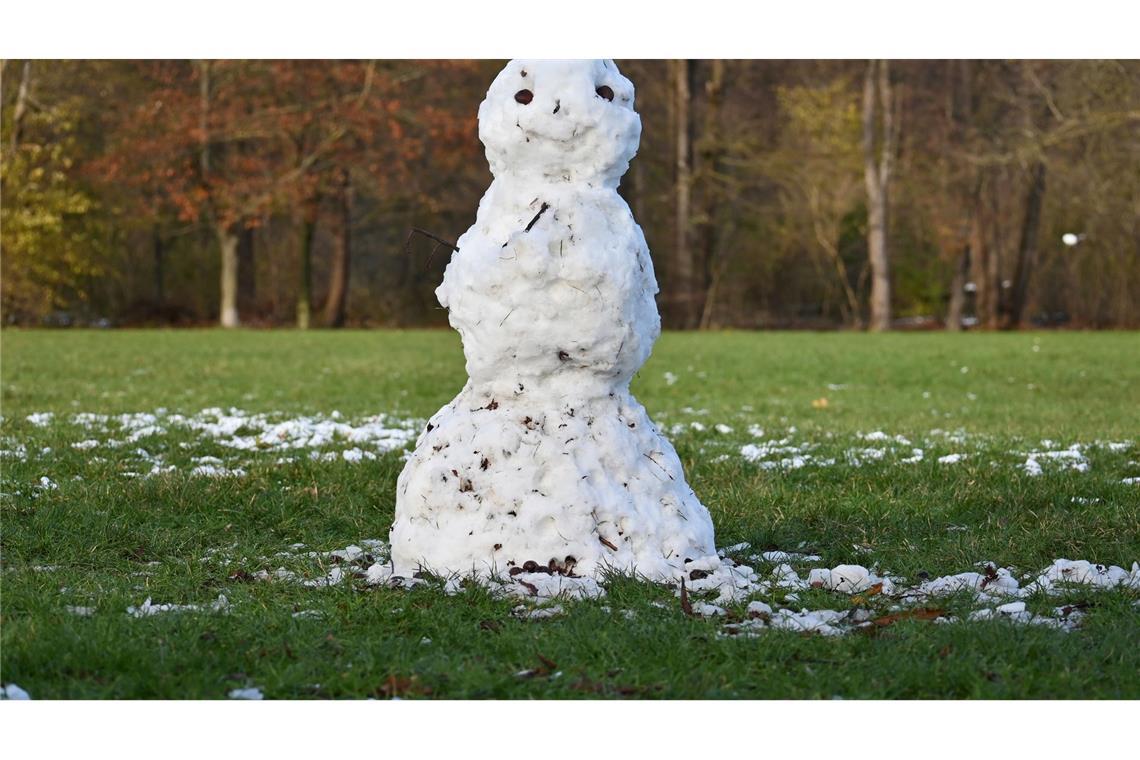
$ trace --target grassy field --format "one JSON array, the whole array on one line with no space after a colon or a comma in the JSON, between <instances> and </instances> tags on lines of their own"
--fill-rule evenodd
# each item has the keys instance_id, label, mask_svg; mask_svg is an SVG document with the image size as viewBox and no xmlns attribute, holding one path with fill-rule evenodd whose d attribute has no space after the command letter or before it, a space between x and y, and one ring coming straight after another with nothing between
<instances>
[{"instance_id":1,"label":"grassy field","mask_svg":"<svg viewBox=\"0 0 1140 760\"><path fill-rule=\"evenodd\" d=\"M283 419L330 417L352 422L383 412L389 425L413 430L457 392L465 379L459 341L449 332L8 332L2 336L2 558L0 678L42 698L224 698L233 689L256 687L268 698L450 697L851 698L1140 698L1140 593L1077 587L1058 597L1031 597L1028 608L1043 615L1062 603L1078 605L1086 615L1073 632L1001 620L942 624L908 618L835 637L769 630L754 638L724 635L725 618L687 617L669 588L614 578L602 600L566 602L564 614L536 621L513 614L517 603L474 588L450 597L429 584L410 590L366 586L358 578L321 588L254 577L283 565L302 578L321 578L333 560L322 553L387 537L401 455L335 440L290 452L237 450L169 415L198 419L213 406ZM818 554L821 560L792 562L797 571L856 562L910 580L974 570L981 560L1032 574L1060 557L1129 567L1140 558L1140 482L1140 392L1140 338L1128 333L902 334L665 334L633 390L678 448L691 483L713 515L718 543ZM791 601L781 594L763 598L775 607L869 611L885 617L892 602L811 589ZM806 467L775 466L741 456L742 446L778 439L813 458ZM150 598L154 604L196 604L208 609L136 617L127 612ZM156 413L156 425L107 419L84 426L73 415ZM961 594L933 602L946 614L962 618L978 605ZM1039 454L1039 475L1026 471L1030 452L1063 451L1080 443L1079 460ZM194 474L201 467L224 469L230 476ZM224 594L228 608L208 610Z\"/></svg>"}]
</instances>

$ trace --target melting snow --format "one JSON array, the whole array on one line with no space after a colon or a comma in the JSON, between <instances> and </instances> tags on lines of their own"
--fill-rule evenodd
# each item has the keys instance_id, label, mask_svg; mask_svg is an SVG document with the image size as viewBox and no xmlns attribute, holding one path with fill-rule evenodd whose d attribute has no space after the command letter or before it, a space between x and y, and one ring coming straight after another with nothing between
<instances>
[{"instance_id":1,"label":"melting snow","mask_svg":"<svg viewBox=\"0 0 1140 760\"><path fill-rule=\"evenodd\" d=\"M127 608L127 614L137 618L147 617L168 612L190 612L207 611L218 612L227 610L230 604L224 595L219 595L218 599L209 605L187 604L183 605L175 604L153 604L149 597L138 607L132 606Z\"/></svg>"},{"instance_id":2,"label":"melting snow","mask_svg":"<svg viewBox=\"0 0 1140 760\"><path fill-rule=\"evenodd\" d=\"M31 699L27 691L13 683L5 684L0 694L0 699L15 700L29 700Z\"/></svg>"},{"instance_id":3,"label":"melting snow","mask_svg":"<svg viewBox=\"0 0 1140 760\"><path fill-rule=\"evenodd\" d=\"M254 414L235 409L210 408L190 416L170 413L165 409L148 412L113 415L77 412L67 419L71 424L87 431L108 434L106 438L89 437L69 444L74 450L87 451L100 447L120 449L145 438L152 438L175 431L190 431L197 434L200 440L243 452L314 449L347 444L352 446L338 452L312 452L315 459L355 463L374 460L384 453L403 448L417 436L419 423L413 420L401 420L382 414L351 422L343 420L339 414L287 417L282 420L282 415ZM200 457L190 475L212 477L243 477L247 470L215 457ZM123 472L126 477L151 477L176 471L177 467L166 463L161 455L137 447L133 453L150 467L145 470ZM28 422L44 428L56 418L52 412L28 414ZM29 451L23 443L1 451L2 455L27 461ZM196 444L183 441L178 444L181 449L191 448ZM278 457L278 464L290 462L292 458ZM48 455L52 450L45 447L40 456ZM92 457L91 462L106 461Z\"/></svg>"},{"instance_id":4,"label":"melting snow","mask_svg":"<svg viewBox=\"0 0 1140 760\"><path fill-rule=\"evenodd\" d=\"M264 700L264 695L260 688L256 687L250 687L246 688L240 688L231 690L228 694L229 699L246 700Z\"/></svg>"}]
</instances>

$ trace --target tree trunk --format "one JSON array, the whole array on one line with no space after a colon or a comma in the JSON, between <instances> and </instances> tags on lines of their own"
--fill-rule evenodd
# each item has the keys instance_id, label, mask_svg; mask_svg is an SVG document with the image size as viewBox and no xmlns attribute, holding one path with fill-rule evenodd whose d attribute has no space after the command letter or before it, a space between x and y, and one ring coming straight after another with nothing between
<instances>
[{"instance_id":1,"label":"tree trunk","mask_svg":"<svg viewBox=\"0 0 1140 760\"><path fill-rule=\"evenodd\" d=\"M714 280L717 279L719 251L721 237L718 211L719 205L717 182L724 150L720 127L725 77L725 65L723 60L715 59L710 62L711 72L705 84L706 100L704 127L701 142L699 173L701 192L701 209L699 214L701 229L700 252L700 270L701 278L695 312L699 317L698 327L705 330L711 325L712 305L709 300L715 296Z\"/></svg>"},{"instance_id":2,"label":"tree trunk","mask_svg":"<svg viewBox=\"0 0 1140 760\"><path fill-rule=\"evenodd\" d=\"M689 243L691 204L691 158L690 79L691 61L684 59L672 61L674 92L675 170L675 220L674 264L670 273L676 308L678 326L687 329L693 326L695 316L693 295L694 281L693 255Z\"/></svg>"},{"instance_id":3,"label":"tree trunk","mask_svg":"<svg viewBox=\"0 0 1140 760\"><path fill-rule=\"evenodd\" d=\"M984 327L991 323L996 299L989 277L989 262L992 252L986 241L986 213L982 198L984 187L980 180L972 199L969 228L969 243L971 274L975 290L975 315L978 327Z\"/></svg>"},{"instance_id":4,"label":"tree trunk","mask_svg":"<svg viewBox=\"0 0 1140 760\"><path fill-rule=\"evenodd\" d=\"M995 330L999 327L1005 298L1001 275L1003 246L1004 241L1000 198L1005 194L994 187L991 191L988 218L989 222L988 231L989 235L985 265L986 288L989 293L989 308L985 325L986 329Z\"/></svg>"},{"instance_id":5,"label":"tree trunk","mask_svg":"<svg viewBox=\"0 0 1140 760\"><path fill-rule=\"evenodd\" d=\"M965 304L965 286L969 276L970 258L968 247L964 247L958 257L954 275L952 279L950 295L945 326L946 331L957 332L961 330Z\"/></svg>"},{"instance_id":6,"label":"tree trunk","mask_svg":"<svg viewBox=\"0 0 1140 760\"><path fill-rule=\"evenodd\" d=\"M240 233L237 252L238 262L238 306L239 312L248 316L253 313L256 307L256 277L254 251L254 229L243 225Z\"/></svg>"},{"instance_id":7,"label":"tree trunk","mask_svg":"<svg viewBox=\"0 0 1140 760\"><path fill-rule=\"evenodd\" d=\"M312 254L317 224L317 217L315 208L305 214L302 231L297 302L296 311L296 327L303 330L310 328L312 305Z\"/></svg>"},{"instance_id":8,"label":"tree trunk","mask_svg":"<svg viewBox=\"0 0 1140 760\"><path fill-rule=\"evenodd\" d=\"M889 330L891 325L891 288L889 255L887 234L888 224L889 189L893 157L894 127L893 102L887 61L869 61L864 82L862 124L865 179L868 202L868 258L872 276L870 299L870 328L875 331ZM876 142L876 100L880 111L881 134Z\"/></svg>"},{"instance_id":9,"label":"tree trunk","mask_svg":"<svg viewBox=\"0 0 1140 760\"><path fill-rule=\"evenodd\" d=\"M10 148L13 152L18 146L20 141L24 119L26 115L28 102L30 95L31 69L31 60L25 60L23 66L12 117Z\"/></svg>"},{"instance_id":10,"label":"tree trunk","mask_svg":"<svg viewBox=\"0 0 1140 760\"><path fill-rule=\"evenodd\" d=\"M1030 280L1036 263L1041 214L1046 185L1046 168L1043 162L1038 162L1033 167L1026 198L1024 219L1019 244L1014 278L1005 325L1006 329L1017 329L1024 320Z\"/></svg>"},{"instance_id":11,"label":"tree trunk","mask_svg":"<svg viewBox=\"0 0 1140 760\"><path fill-rule=\"evenodd\" d=\"M154 225L152 231L152 245L154 268L154 300L156 308L161 309L165 306L164 271L164 244L159 225Z\"/></svg>"},{"instance_id":12,"label":"tree trunk","mask_svg":"<svg viewBox=\"0 0 1140 760\"><path fill-rule=\"evenodd\" d=\"M345 322L350 272L351 219L354 196L350 172L344 171L340 191L341 216L339 232L334 246L332 259L329 290L325 305L324 320L326 326L336 328L343 327Z\"/></svg>"},{"instance_id":13,"label":"tree trunk","mask_svg":"<svg viewBox=\"0 0 1140 760\"><path fill-rule=\"evenodd\" d=\"M240 235L236 225L220 226L216 228L221 255L220 296L220 325L225 328L233 328L241 325L237 305L238 281L238 247Z\"/></svg>"},{"instance_id":14,"label":"tree trunk","mask_svg":"<svg viewBox=\"0 0 1140 760\"><path fill-rule=\"evenodd\" d=\"M220 273L219 322L223 328L234 328L240 325L239 312L237 306L238 280L238 258L237 251L240 225L224 222L209 193L211 170L211 137L209 131L209 117L211 105L211 61L199 61L197 65L199 70L199 123L200 139L199 166L201 181L207 197L207 214L214 227L219 243L221 262Z\"/></svg>"}]
</instances>

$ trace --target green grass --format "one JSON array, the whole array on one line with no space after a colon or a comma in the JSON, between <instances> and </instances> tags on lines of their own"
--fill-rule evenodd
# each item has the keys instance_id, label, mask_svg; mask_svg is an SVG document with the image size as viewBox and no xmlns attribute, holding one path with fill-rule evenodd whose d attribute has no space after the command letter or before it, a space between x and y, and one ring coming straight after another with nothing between
<instances>
[{"instance_id":1,"label":"green grass","mask_svg":"<svg viewBox=\"0 0 1140 760\"><path fill-rule=\"evenodd\" d=\"M431 587L404 591L346 583L328 589L241 580L295 541L322 552L388 534L400 455L359 463L275 462L277 455L234 452L182 430L116 449L76 450L71 444L91 436L66 421L73 412L182 412L233 406L252 412L365 416L381 412L424 420L463 386L463 360L457 337L447 332L7 332L3 333L2 449L24 444L29 456L2 458L1 677L40 698L222 698L233 688L256 684L271 698L419 697L884 698L938 697L1140 698L1140 613L1135 592L1073 590L1064 600L1091 603L1082 628L1070 633L1003 622L938 625L913 621L833 639L772 630L752 639L718 637L724 621L686 618L670 590L625 579L613 580L603 601L565 603L566 615L538 621L515 618L512 602L475 589L450 597ZM1128 566L1140 558L1140 487L1121 482L1140 473L1140 339L1129 333L889 334L665 334L633 388L660 426L686 425L673 437L693 486L713 515L719 546L748 540L755 548L807 549L824 557L816 566L859 563L911 578L961 572L983 559L1031 572L1060 557ZM766 471L738 456L752 424L813 446L813 456L838 458L836 466ZM1131 442L1130 449L1088 448L1089 472L1065 470L1046 462L1039 478L1024 474L1024 453L1047 438L1060 443ZM868 445L855 435L876 430L905 436L927 452L921 464L899 465L909 446L857 468L845 462L845 451ZM209 603L223 593L232 605L228 614L184 613L134 619L125 610L151 596L155 603ZM247 466L245 478L190 477L190 458L208 454ZM125 477L137 464L136 445L163 455L180 470L154 478ZM856 601L814 590L802 595L806 607L846 609ZM26 415L54 411L53 423L37 428ZM319 573L318 563L286 558L300 572ZM1045 613L1060 601L1034 598L1030 608ZM68 613L68 604L95 607L90 618ZM937 456L967 453L958 465L938 464ZM59 485L54 491L34 487L44 475ZM969 609L965 599L943 602L950 611ZM965 431L960 443L932 430Z\"/></svg>"}]
</instances>

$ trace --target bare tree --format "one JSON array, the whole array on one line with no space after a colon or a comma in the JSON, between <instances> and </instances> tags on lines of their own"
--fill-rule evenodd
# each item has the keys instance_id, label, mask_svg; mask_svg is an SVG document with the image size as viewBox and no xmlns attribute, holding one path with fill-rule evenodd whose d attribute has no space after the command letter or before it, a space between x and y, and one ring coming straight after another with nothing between
<instances>
[{"instance_id":1,"label":"bare tree","mask_svg":"<svg viewBox=\"0 0 1140 760\"><path fill-rule=\"evenodd\" d=\"M896 134L896 124L888 61L882 60L868 62L864 80L863 99L863 144L865 179L868 201L868 254L871 271L870 328L875 331L888 330L891 325L891 280L888 244L888 222L889 194Z\"/></svg>"},{"instance_id":2,"label":"bare tree","mask_svg":"<svg viewBox=\"0 0 1140 760\"><path fill-rule=\"evenodd\" d=\"M707 329L711 324L716 292L723 269L719 266L720 250L723 238L721 216L718 212L721 204L719 187L721 166L725 148L721 132L721 120L725 79L725 62L715 58L710 64L710 74L705 83L706 102L703 133L700 140L699 160L700 200L701 209L699 213L701 273L699 309L696 310L700 329Z\"/></svg>"},{"instance_id":3,"label":"bare tree","mask_svg":"<svg viewBox=\"0 0 1140 760\"><path fill-rule=\"evenodd\" d=\"M340 225L333 249L329 289L324 309L324 322L326 326L338 328L345 324L351 259L350 255L352 214L354 192L350 172L345 168L341 173L339 193L340 211Z\"/></svg>"},{"instance_id":4,"label":"bare tree","mask_svg":"<svg viewBox=\"0 0 1140 760\"><path fill-rule=\"evenodd\" d=\"M12 118L10 142L10 150L14 151L19 144L24 120L27 113L30 96L31 72L31 60L26 60L23 65Z\"/></svg>"},{"instance_id":5,"label":"bare tree","mask_svg":"<svg viewBox=\"0 0 1140 760\"><path fill-rule=\"evenodd\" d=\"M240 323L237 305L238 285L238 260L239 226L220 217L210 200L208 206L207 213L218 241L221 258L219 319L221 327L228 328L238 327ZM197 65L199 70L199 119L200 145L199 161L202 185L208 188L212 177L211 158L210 110L211 106L211 61L199 61ZM211 197L207 191L207 198Z\"/></svg>"},{"instance_id":6,"label":"bare tree","mask_svg":"<svg viewBox=\"0 0 1140 760\"><path fill-rule=\"evenodd\" d=\"M962 252L958 255L950 288L949 301L945 327L948 331L957 332L961 330L965 304L965 288L969 275L970 259L968 247L963 247Z\"/></svg>"},{"instance_id":7,"label":"bare tree","mask_svg":"<svg viewBox=\"0 0 1140 760\"><path fill-rule=\"evenodd\" d=\"M255 240L254 228L249 226L243 226L240 231L237 251L238 265L238 304L239 314L250 314L255 311L257 298L256 281Z\"/></svg>"},{"instance_id":8,"label":"bare tree","mask_svg":"<svg viewBox=\"0 0 1140 760\"><path fill-rule=\"evenodd\" d=\"M1036 264L1041 214L1046 185L1046 168L1044 162L1037 162L1032 169L1026 198L1024 215L1009 303L1004 325L1008 329L1018 328L1024 319L1031 277Z\"/></svg>"},{"instance_id":9,"label":"bare tree","mask_svg":"<svg viewBox=\"0 0 1140 760\"><path fill-rule=\"evenodd\" d=\"M320 197L318 196L304 204L301 229L296 312L296 325L298 329L308 329L311 323L312 303L312 268L313 252L319 215Z\"/></svg>"},{"instance_id":10,"label":"bare tree","mask_svg":"<svg viewBox=\"0 0 1140 760\"><path fill-rule=\"evenodd\" d=\"M691 107L690 80L692 62L686 59L672 61L674 92L675 227L674 259L670 277L676 299L678 326L688 328L692 326L695 320L693 291L694 287L694 271L693 252L689 243L692 181L691 160L692 140L690 111Z\"/></svg>"}]
</instances>

